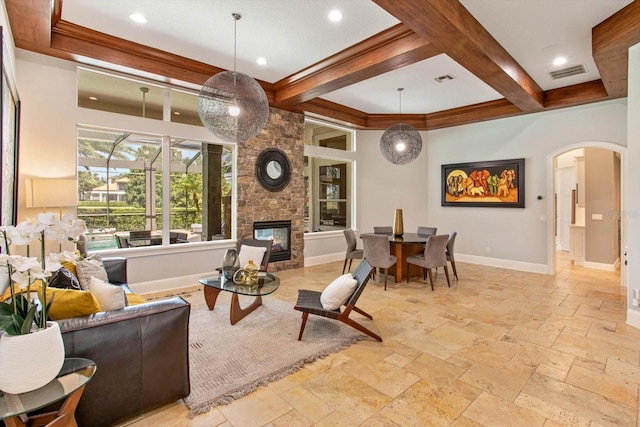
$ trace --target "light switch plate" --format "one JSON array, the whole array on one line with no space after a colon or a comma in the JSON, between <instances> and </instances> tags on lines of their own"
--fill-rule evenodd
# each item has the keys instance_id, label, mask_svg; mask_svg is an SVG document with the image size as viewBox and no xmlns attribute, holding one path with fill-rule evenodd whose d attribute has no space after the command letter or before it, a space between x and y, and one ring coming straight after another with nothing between
<instances>
[{"instance_id":1,"label":"light switch plate","mask_svg":"<svg viewBox=\"0 0 640 427\"><path fill-rule=\"evenodd\" d=\"M592 214L591 219L594 220L603 220L603 215L601 214Z\"/></svg>"}]
</instances>

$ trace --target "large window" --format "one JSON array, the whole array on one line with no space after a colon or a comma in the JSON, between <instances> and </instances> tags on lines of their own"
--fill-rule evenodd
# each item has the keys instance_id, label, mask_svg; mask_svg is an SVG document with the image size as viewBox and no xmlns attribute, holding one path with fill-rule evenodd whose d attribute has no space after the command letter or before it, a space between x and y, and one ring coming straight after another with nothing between
<instances>
[{"instance_id":1,"label":"large window","mask_svg":"<svg viewBox=\"0 0 640 427\"><path fill-rule=\"evenodd\" d=\"M305 232L317 232L339 230L354 227L354 159L354 132L351 130L308 119L305 124L305 151L304 174L306 195L305 200Z\"/></svg>"},{"instance_id":2,"label":"large window","mask_svg":"<svg viewBox=\"0 0 640 427\"><path fill-rule=\"evenodd\" d=\"M206 240L230 238L231 228L232 147L199 141L181 140L171 137L80 127L78 131L78 169L79 197L78 216L87 222L89 250L94 250L183 243ZM170 153L168 191L164 191L164 153ZM169 205L167 222L163 216L165 203ZM169 229L169 233L162 233L165 226Z\"/></svg>"}]
</instances>

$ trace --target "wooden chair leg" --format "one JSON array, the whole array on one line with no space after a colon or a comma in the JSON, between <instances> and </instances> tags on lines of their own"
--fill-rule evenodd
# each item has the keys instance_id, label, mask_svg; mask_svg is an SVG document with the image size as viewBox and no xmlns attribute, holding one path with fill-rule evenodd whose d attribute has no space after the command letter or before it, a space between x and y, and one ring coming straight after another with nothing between
<instances>
[{"instance_id":1,"label":"wooden chair leg","mask_svg":"<svg viewBox=\"0 0 640 427\"><path fill-rule=\"evenodd\" d=\"M369 314L358 308L359 307L354 306L353 309L353 310L366 317L370 319L373 319L373 317Z\"/></svg>"},{"instance_id":2,"label":"wooden chair leg","mask_svg":"<svg viewBox=\"0 0 640 427\"><path fill-rule=\"evenodd\" d=\"M449 288L450 286L450 280L447 266L445 264L444 269L445 275L447 280L448 286Z\"/></svg>"},{"instance_id":3,"label":"wooden chair leg","mask_svg":"<svg viewBox=\"0 0 640 427\"><path fill-rule=\"evenodd\" d=\"M345 274L346 266L347 268L347 263L348 259L346 258L345 258L343 266L343 269L342 274Z\"/></svg>"},{"instance_id":4,"label":"wooden chair leg","mask_svg":"<svg viewBox=\"0 0 640 427\"><path fill-rule=\"evenodd\" d=\"M302 321L301 328L299 334L298 341L302 340L301 339L305 328L309 313L307 312L303 312L302 317Z\"/></svg>"},{"instance_id":5,"label":"wooden chair leg","mask_svg":"<svg viewBox=\"0 0 640 427\"><path fill-rule=\"evenodd\" d=\"M430 284L433 292L434 288L433 279L431 268L428 269L428 273Z\"/></svg>"},{"instance_id":6,"label":"wooden chair leg","mask_svg":"<svg viewBox=\"0 0 640 427\"><path fill-rule=\"evenodd\" d=\"M426 280L427 276L427 269L423 267L423 280L427 281Z\"/></svg>"},{"instance_id":7,"label":"wooden chair leg","mask_svg":"<svg viewBox=\"0 0 640 427\"><path fill-rule=\"evenodd\" d=\"M456 269L455 262L453 261L451 261L451 264L455 279L458 280L457 270Z\"/></svg>"},{"instance_id":8,"label":"wooden chair leg","mask_svg":"<svg viewBox=\"0 0 640 427\"><path fill-rule=\"evenodd\" d=\"M380 342L382 342L382 338L362 325L354 321L347 317L348 318L341 318L337 319L348 325L366 334Z\"/></svg>"},{"instance_id":9,"label":"wooden chair leg","mask_svg":"<svg viewBox=\"0 0 640 427\"><path fill-rule=\"evenodd\" d=\"M348 270L346 271L350 272L351 267L353 259L349 259L349 263Z\"/></svg>"},{"instance_id":10,"label":"wooden chair leg","mask_svg":"<svg viewBox=\"0 0 640 427\"><path fill-rule=\"evenodd\" d=\"M388 268L385 268L384 271L385 276L384 287L385 292L387 289L388 270Z\"/></svg>"}]
</instances>

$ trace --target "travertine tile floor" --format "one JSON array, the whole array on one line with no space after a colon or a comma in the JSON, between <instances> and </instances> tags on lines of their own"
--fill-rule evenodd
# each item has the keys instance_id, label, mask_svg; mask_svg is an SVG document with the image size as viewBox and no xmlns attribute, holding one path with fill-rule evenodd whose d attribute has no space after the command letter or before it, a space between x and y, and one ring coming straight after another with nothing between
<instances>
[{"instance_id":1,"label":"travertine tile floor","mask_svg":"<svg viewBox=\"0 0 640 427\"><path fill-rule=\"evenodd\" d=\"M129 424L136 427L151 426L384 426L637 426L639 413L640 355L640 330L626 325L626 289L620 287L619 272L605 272L573 266L566 257L560 257L556 275L544 275L458 263L460 281L448 288L442 270L438 273L435 292L422 280L398 284L390 283L387 292L383 290L381 275L368 285L359 301L362 308L374 316L373 322L356 315L384 338L383 344L369 339L307 366L297 372L228 405L218 407L193 419L188 419L186 407L180 402L156 410ZM265 299L278 298L294 303L298 288L321 289L341 272L342 262L328 264L279 273L283 283L277 293Z\"/></svg>"}]
</instances>

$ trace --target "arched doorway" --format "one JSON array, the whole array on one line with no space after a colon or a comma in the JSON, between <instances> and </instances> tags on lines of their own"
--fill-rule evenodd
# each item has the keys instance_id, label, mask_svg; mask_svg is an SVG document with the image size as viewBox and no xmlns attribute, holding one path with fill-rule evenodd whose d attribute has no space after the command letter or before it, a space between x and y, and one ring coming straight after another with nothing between
<instances>
[{"instance_id":1,"label":"arched doorway","mask_svg":"<svg viewBox=\"0 0 640 427\"><path fill-rule=\"evenodd\" d=\"M570 152L574 150L583 149L592 147L607 150L616 153L620 156L620 211L615 213L620 216L620 282L621 286L627 286L627 271L625 263L625 256L624 252L627 240L626 231L626 219L624 215L626 203L626 189L627 185L626 178L627 162L626 155L627 147L612 143L600 141L586 141L580 143L572 144L558 149L548 155L547 170L547 182L548 186L547 193L547 206L548 228L547 250L548 260L547 262L549 274L554 274L556 266L556 235L555 212L556 176L555 159L562 154Z\"/></svg>"}]
</instances>

